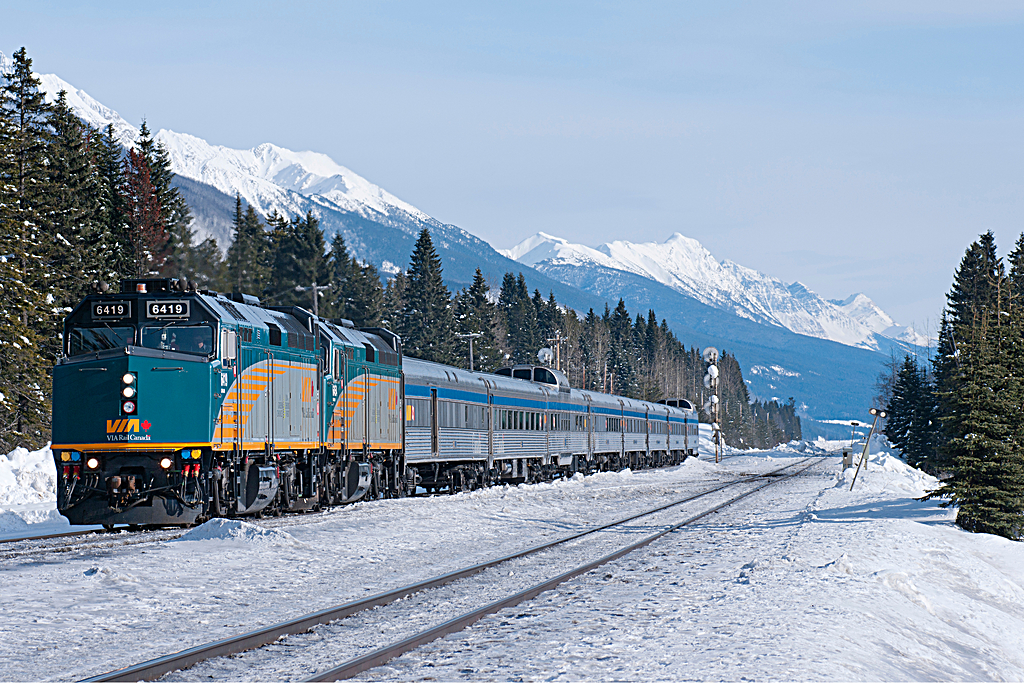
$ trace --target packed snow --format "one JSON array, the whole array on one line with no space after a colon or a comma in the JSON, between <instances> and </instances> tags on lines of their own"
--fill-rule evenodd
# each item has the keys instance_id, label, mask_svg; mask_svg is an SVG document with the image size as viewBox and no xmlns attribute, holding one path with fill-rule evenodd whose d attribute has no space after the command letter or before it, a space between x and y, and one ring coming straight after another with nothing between
<instances>
[{"instance_id":1,"label":"packed snow","mask_svg":"<svg viewBox=\"0 0 1024 683\"><path fill-rule=\"evenodd\" d=\"M787 284L778 279L727 260L719 261L697 240L675 233L664 242L638 243L615 241L592 248L540 232L508 250L499 250L509 258L544 271L546 266L603 267L635 274L658 282L709 305L762 324L778 325L797 333L875 350L879 348L875 333L909 343L928 342L909 328L897 325L866 296L858 294L843 302L827 301L798 282Z\"/></svg>"},{"instance_id":2,"label":"packed snow","mask_svg":"<svg viewBox=\"0 0 1024 683\"><path fill-rule=\"evenodd\" d=\"M20 537L34 533L50 534L71 531L70 524L56 511L56 470L50 449L47 447L36 451L18 448L7 454L0 454L0 538Z\"/></svg>"},{"instance_id":3,"label":"packed snow","mask_svg":"<svg viewBox=\"0 0 1024 683\"><path fill-rule=\"evenodd\" d=\"M0 679L71 680L237 633L440 573L662 503L743 474L770 471L809 455L820 457L808 474L787 481L585 576L365 674L365 678L630 679L708 679L923 680L1024 678L1024 545L992 536L969 534L953 525L954 511L918 498L938 485L935 479L908 466L876 436L868 462L850 492L853 470L842 471L836 450L850 442L793 442L765 452L747 453L728 449L721 464L703 458L664 470L602 474L537 485L493 488L455 496L366 502L318 514L269 520L213 520L178 537L119 545L120 533L109 543L52 553L6 556L0 630L6 656L0 659ZM20 449L0 458L0 520L15 515L24 529L48 524L44 506L53 514L53 471L47 448L33 453ZM279 677L288 669L244 669L256 657L223 664L235 679Z\"/></svg>"}]
</instances>

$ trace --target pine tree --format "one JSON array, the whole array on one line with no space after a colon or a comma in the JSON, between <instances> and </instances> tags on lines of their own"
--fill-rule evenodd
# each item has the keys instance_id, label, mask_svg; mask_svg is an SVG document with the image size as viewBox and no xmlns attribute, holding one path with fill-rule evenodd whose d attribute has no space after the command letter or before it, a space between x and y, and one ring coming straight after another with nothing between
<instances>
[{"instance_id":1,"label":"pine tree","mask_svg":"<svg viewBox=\"0 0 1024 683\"><path fill-rule=\"evenodd\" d=\"M121 189L122 199L124 203L127 233L132 255L132 277L141 277L158 275L166 264L169 237L164 223L157 191L153 184L148 163L144 155L131 148L124 159L123 166L124 183Z\"/></svg>"},{"instance_id":2,"label":"pine tree","mask_svg":"<svg viewBox=\"0 0 1024 683\"><path fill-rule=\"evenodd\" d=\"M940 388L945 436L944 452L951 463L951 475L938 490L927 497L948 497L944 505L957 505L957 524L970 531L993 533L1017 539L1024 533L1024 466L1021 457L1021 437L1017 430L1021 401L1021 380L1010 371L1016 331L1004 316L1009 287L1001 261L997 256L993 237L989 231L969 247L956 273L948 300L948 317L943 320L955 363Z\"/></svg>"},{"instance_id":3,"label":"pine tree","mask_svg":"<svg viewBox=\"0 0 1024 683\"><path fill-rule=\"evenodd\" d=\"M490 373L503 365L503 355L500 350L498 339L500 333L496 305L489 300L489 288L480 269L476 268L472 285L457 297L456 310L457 330L459 334L481 334L473 342L473 365L475 370ZM468 368L468 354L456 353L457 365ZM460 353L465 342L460 341Z\"/></svg>"},{"instance_id":4,"label":"pine tree","mask_svg":"<svg viewBox=\"0 0 1024 683\"><path fill-rule=\"evenodd\" d=\"M264 225L250 204L243 212L240 194L236 194L235 213L233 223L233 240L228 250L225 266L227 270L227 287L237 292L259 295L270 285L271 269L271 240Z\"/></svg>"},{"instance_id":5,"label":"pine tree","mask_svg":"<svg viewBox=\"0 0 1024 683\"><path fill-rule=\"evenodd\" d=\"M398 334L402 328L401 323L405 307L407 283L407 277L403 271L399 271L385 284L383 295L383 308L380 322L381 326Z\"/></svg>"},{"instance_id":6,"label":"pine tree","mask_svg":"<svg viewBox=\"0 0 1024 683\"><path fill-rule=\"evenodd\" d=\"M409 356L442 363L451 363L454 359L454 329L452 304L449 291L443 282L441 262L432 244L429 230L424 228L419 234L411 259L407 275L408 280L405 289L405 298L400 327L404 351Z\"/></svg>"},{"instance_id":7,"label":"pine tree","mask_svg":"<svg viewBox=\"0 0 1024 683\"><path fill-rule=\"evenodd\" d=\"M48 194L50 190L47 149L52 140L49 113L25 50L21 48L13 55L14 69L4 77L0 95L0 266L0 445L8 449L17 445L38 447L48 439L50 418L48 369L52 361L54 321L50 309L55 298L52 290L53 274L45 257L50 251Z\"/></svg>"},{"instance_id":8,"label":"pine tree","mask_svg":"<svg viewBox=\"0 0 1024 683\"><path fill-rule=\"evenodd\" d=\"M351 320L356 327L376 327L384 316L384 292L377 269L371 264L361 265L349 252L342 235L338 233L333 240L330 254L331 274L331 288L328 299L331 315Z\"/></svg>"},{"instance_id":9,"label":"pine tree","mask_svg":"<svg viewBox=\"0 0 1024 683\"><path fill-rule=\"evenodd\" d=\"M537 308L530 296L524 275L520 273L515 279L510 273L506 273L499 298L498 305L503 318L507 332L508 344L511 351L511 362L517 364L532 364L537 362L537 353L542 345L537 316Z\"/></svg>"},{"instance_id":10,"label":"pine tree","mask_svg":"<svg viewBox=\"0 0 1024 683\"><path fill-rule=\"evenodd\" d=\"M56 306L67 314L89 291L93 283L105 277L100 247L104 231L104 216L100 174L89 148L98 139L98 134L78 119L66 102L66 91L61 91L52 107L50 122L53 132L53 140L48 152L49 196L50 252L47 257L54 271L54 289L57 294ZM54 336L61 334L58 328Z\"/></svg>"},{"instance_id":11,"label":"pine tree","mask_svg":"<svg viewBox=\"0 0 1024 683\"><path fill-rule=\"evenodd\" d=\"M124 153L115 137L113 125L108 125L98 139L94 154L94 162L98 171L103 228L101 237L96 249L96 256L103 269L99 279L111 284L133 275L136 271L134 254L129 237L127 208L123 191L124 179L123 173Z\"/></svg>"},{"instance_id":12,"label":"pine tree","mask_svg":"<svg viewBox=\"0 0 1024 683\"><path fill-rule=\"evenodd\" d=\"M936 472L935 451L937 425L934 406L934 388L926 375L924 367L919 367L915 359L908 355L903 359L894 381L892 394L885 410L887 414L884 432L891 443L899 449L911 466Z\"/></svg>"},{"instance_id":13,"label":"pine tree","mask_svg":"<svg viewBox=\"0 0 1024 683\"><path fill-rule=\"evenodd\" d=\"M164 145L153 138L144 119L140 128L140 135L137 144L138 150L144 158L147 166L159 209L160 220L166 233L166 240L160 274L170 277L188 276L193 273L195 267L190 258L194 240L194 232L191 227L192 217L189 207L177 188L173 184L174 174L172 170L169 155Z\"/></svg>"},{"instance_id":14,"label":"pine tree","mask_svg":"<svg viewBox=\"0 0 1024 683\"><path fill-rule=\"evenodd\" d=\"M324 234L315 215L310 210L303 219L297 216L287 223L278 222L273 233L275 243L272 276L272 301L279 305L295 305L309 310L313 310L312 290L297 292L296 287L309 288L314 285L323 286L329 283L331 275Z\"/></svg>"}]
</instances>

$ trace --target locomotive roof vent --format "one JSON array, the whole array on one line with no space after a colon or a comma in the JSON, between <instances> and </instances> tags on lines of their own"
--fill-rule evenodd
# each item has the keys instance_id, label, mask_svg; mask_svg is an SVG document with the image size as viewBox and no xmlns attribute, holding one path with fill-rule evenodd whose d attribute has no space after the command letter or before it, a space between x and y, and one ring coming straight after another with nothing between
<instances>
[{"instance_id":1,"label":"locomotive roof vent","mask_svg":"<svg viewBox=\"0 0 1024 683\"><path fill-rule=\"evenodd\" d=\"M259 306L261 305L259 297L235 291L230 294L231 295L227 297L232 301L252 306Z\"/></svg>"}]
</instances>

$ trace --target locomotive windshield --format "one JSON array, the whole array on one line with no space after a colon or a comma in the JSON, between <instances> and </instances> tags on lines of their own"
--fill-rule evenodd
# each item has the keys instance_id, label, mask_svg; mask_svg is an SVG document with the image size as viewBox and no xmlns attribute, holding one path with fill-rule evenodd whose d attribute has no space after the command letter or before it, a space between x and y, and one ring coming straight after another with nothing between
<instances>
[{"instance_id":1,"label":"locomotive windshield","mask_svg":"<svg viewBox=\"0 0 1024 683\"><path fill-rule=\"evenodd\" d=\"M149 348L174 351L184 353L206 356L213 352L213 329L208 325L201 325L178 323L172 323L159 326L146 326L141 329L141 346Z\"/></svg>"},{"instance_id":2,"label":"locomotive windshield","mask_svg":"<svg viewBox=\"0 0 1024 683\"><path fill-rule=\"evenodd\" d=\"M134 339L134 328L130 326L113 327L105 325L101 327L77 327L70 330L68 355L73 356L113 349L127 347Z\"/></svg>"}]
</instances>

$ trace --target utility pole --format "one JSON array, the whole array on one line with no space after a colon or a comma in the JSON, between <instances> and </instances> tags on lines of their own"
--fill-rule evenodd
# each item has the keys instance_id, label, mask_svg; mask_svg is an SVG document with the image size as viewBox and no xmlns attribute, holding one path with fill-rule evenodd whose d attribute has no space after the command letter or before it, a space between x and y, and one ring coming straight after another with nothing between
<instances>
[{"instance_id":1,"label":"utility pole","mask_svg":"<svg viewBox=\"0 0 1024 683\"><path fill-rule=\"evenodd\" d=\"M549 343L554 343L555 349L556 368L561 372L560 359L560 344L563 339L561 335L560 330L556 330L555 336L546 340Z\"/></svg>"},{"instance_id":2,"label":"utility pole","mask_svg":"<svg viewBox=\"0 0 1024 683\"><path fill-rule=\"evenodd\" d=\"M318 286L314 280L311 287L304 287L298 284L293 290L299 293L312 292L313 302L313 312L314 316L319 317L318 312L318 300L320 292L329 289L333 285Z\"/></svg>"},{"instance_id":3,"label":"utility pole","mask_svg":"<svg viewBox=\"0 0 1024 683\"><path fill-rule=\"evenodd\" d=\"M468 333L464 334L455 334L456 337L469 340L469 345L470 357L469 370L474 372L473 339L483 336L482 333Z\"/></svg>"}]
</instances>

